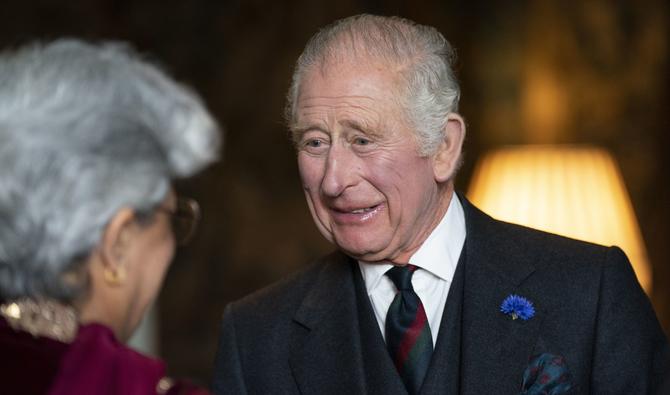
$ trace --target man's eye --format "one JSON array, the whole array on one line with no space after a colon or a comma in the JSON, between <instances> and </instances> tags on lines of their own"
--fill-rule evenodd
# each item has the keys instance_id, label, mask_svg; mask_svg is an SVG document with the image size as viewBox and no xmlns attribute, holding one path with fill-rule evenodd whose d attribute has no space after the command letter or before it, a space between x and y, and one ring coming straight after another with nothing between
<instances>
[{"instance_id":1,"label":"man's eye","mask_svg":"<svg viewBox=\"0 0 670 395\"><path fill-rule=\"evenodd\" d=\"M328 145L328 141L321 138L306 138L301 144L302 149L308 152L313 153L321 153L326 150Z\"/></svg>"},{"instance_id":2,"label":"man's eye","mask_svg":"<svg viewBox=\"0 0 670 395\"><path fill-rule=\"evenodd\" d=\"M361 145L367 145L371 143L371 141L365 138L359 137L354 139L354 144Z\"/></svg>"}]
</instances>

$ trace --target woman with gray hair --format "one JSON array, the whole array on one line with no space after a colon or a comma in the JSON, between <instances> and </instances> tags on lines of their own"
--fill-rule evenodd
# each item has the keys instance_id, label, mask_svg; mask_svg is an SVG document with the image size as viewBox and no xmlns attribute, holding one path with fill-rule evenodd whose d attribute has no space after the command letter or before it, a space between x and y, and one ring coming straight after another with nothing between
<instances>
[{"instance_id":1,"label":"woman with gray hair","mask_svg":"<svg viewBox=\"0 0 670 395\"><path fill-rule=\"evenodd\" d=\"M220 135L216 124L197 96L136 55L129 48L118 44L91 45L75 40L61 40L45 45L33 45L0 55L0 356L1 392L15 394L119 394L206 393L188 384L164 378L164 364L123 346L158 293L177 243L185 241L192 233L198 214L196 202L176 197L170 181L192 175L217 158Z\"/></svg>"}]
</instances>

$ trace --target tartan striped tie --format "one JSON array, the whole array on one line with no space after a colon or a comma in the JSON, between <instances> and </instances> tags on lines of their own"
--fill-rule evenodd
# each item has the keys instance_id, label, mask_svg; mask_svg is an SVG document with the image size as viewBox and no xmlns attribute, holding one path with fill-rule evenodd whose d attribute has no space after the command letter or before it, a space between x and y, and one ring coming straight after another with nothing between
<instances>
[{"instance_id":1,"label":"tartan striped tie","mask_svg":"<svg viewBox=\"0 0 670 395\"><path fill-rule=\"evenodd\" d=\"M393 281L398 291L388 310L385 327L387 347L398 371L410 395L418 394L428 368L433 350L432 336L423 305L413 288L411 282L412 275L418 267L411 265L396 266L387 271L386 275Z\"/></svg>"}]
</instances>

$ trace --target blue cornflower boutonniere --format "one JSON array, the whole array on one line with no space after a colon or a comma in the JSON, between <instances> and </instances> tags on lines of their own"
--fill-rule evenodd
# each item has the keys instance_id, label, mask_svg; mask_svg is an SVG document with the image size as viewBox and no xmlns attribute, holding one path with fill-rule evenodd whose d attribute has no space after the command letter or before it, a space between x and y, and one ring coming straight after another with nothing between
<instances>
[{"instance_id":1,"label":"blue cornflower boutonniere","mask_svg":"<svg viewBox=\"0 0 670 395\"><path fill-rule=\"evenodd\" d=\"M518 295L512 294L505 298L500 307L500 311L505 314L511 316L513 320L520 318L523 320L527 320L533 317L535 313L535 310L532 303L527 299Z\"/></svg>"}]
</instances>

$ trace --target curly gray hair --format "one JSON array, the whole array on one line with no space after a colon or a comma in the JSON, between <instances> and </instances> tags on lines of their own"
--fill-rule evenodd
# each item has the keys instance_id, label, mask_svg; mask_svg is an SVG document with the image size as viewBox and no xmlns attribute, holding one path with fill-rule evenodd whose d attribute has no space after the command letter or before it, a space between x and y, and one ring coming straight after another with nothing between
<instances>
[{"instance_id":1,"label":"curly gray hair","mask_svg":"<svg viewBox=\"0 0 670 395\"><path fill-rule=\"evenodd\" d=\"M218 127L197 96L142 59L128 47L120 43L89 44L68 38L45 44L35 44L0 54L0 298L47 297L71 302L85 290L86 283L67 281L67 274L78 272L101 237L106 224L121 207L131 207L140 213L148 213L167 197L172 179L191 175L216 159L220 143Z\"/></svg>"},{"instance_id":2,"label":"curly gray hair","mask_svg":"<svg viewBox=\"0 0 670 395\"><path fill-rule=\"evenodd\" d=\"M443 139L448 114L458 111L460 88L453 69L456 58L455 51L446 39L435 28L418 24L409 20L398 17L387 17L363 14L339 20L321 30L310 39L297 62L287 97L286 117L290 127L294 124L296 107L301 81L306 72L315 66L323 65L330 61L349 57L381 60L386 63L399 66L404 83L400 103L405 110L408 119L414 127L420 152L426 156L436 151Z\"/></svg>"}]
</instances>

